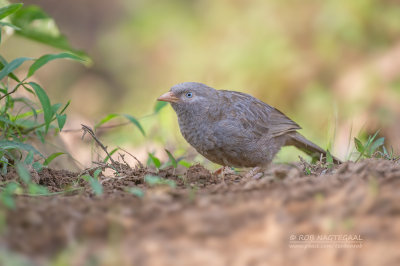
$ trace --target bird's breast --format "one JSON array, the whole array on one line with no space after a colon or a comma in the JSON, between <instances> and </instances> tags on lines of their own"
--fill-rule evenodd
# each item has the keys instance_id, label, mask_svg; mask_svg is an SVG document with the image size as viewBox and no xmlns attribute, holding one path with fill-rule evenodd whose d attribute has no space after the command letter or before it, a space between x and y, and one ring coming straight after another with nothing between
<instances>
[{"instance_id":1,"label":"bird's breast","mask_svg":"<svg viewBox=\"0 0 400 266\"><path fill-rule=\"evenodd\" d=\"M199 153L203 154L210 150L214 149L218 145L218 141L216 137L214 132L212 123L204 123L201 117L198 117L193 119L187 120L189 119L178 119L180 128L182 135L190 145L194 147Z\"/></svg>"}]
</instances>

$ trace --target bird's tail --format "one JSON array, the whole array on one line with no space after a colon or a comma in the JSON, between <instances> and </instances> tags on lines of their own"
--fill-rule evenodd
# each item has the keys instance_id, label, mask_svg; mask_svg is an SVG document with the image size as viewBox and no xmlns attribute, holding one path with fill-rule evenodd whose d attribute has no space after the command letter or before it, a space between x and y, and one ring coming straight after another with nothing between
<instances>
[{"instance_id":1,"label":"bird's tail","mask_svg":"<svg viewBox=\"0 0 400 266\"><path fill-rule=\"evenodd\" d=\"M303 136L297 132L295 132L291 134L288 134L288 139L286 143L287 146L291 145L301 150L307 154L313 157L318 156L319 159L321 154L326 158L327 152L319 146L308 140ZM332 155L333 161L336 164L340 164L343 162Z\"/></svg>"}]
</instances>

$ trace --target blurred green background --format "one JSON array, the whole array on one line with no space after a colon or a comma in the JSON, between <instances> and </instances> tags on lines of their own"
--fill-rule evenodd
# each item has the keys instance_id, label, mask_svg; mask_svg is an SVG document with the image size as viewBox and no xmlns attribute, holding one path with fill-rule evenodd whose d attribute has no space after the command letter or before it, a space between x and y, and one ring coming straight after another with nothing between
<instances>
[{"instance_id":1,"label":"blurred green background","mask_svg":"<svg viewBox=\"0 0 400 266\"><path fill-rule=\"evenodd\" d=\"M146 131L146 138L131 125L101 131L101 139L110 147L121 146L145 160L149 151L162 158L167 158L164 147L189 160L204 162L188 145L180 135L175 114L169 105L157 115L149 116L153 111L156 98L175 84L186 81L202 82L217 89L237 90L249 93L279 109L303 127L301 133L324 148L331 147L333 154L345 160L352 152L352 136L373 134L380 128L380 135L385 137L387 146L399 153L400 139L400 1L396 0L222 0L218 1L174 0L165 1L147 0L116 0L112 1L78 0L61 1L47 0L22 1L27 5L37 4L55 19L61 31L67 36L73 47L85 50L95 62L88 68L72 62L55 62L38 72L37 78L55 102L72 101L65 129L79 129L81 123L92 126L109 113L127 113L139 118ZM37 43L27 41L13 35L3 43L0 52L8 60L21 56L39 56L56 50ZM63 145L82 165L89 165L95 155L81 138L81 131L61 133ZM277 161L293 161L301 153L286 147L278 154Z\"/></svg>"}]
</instances>

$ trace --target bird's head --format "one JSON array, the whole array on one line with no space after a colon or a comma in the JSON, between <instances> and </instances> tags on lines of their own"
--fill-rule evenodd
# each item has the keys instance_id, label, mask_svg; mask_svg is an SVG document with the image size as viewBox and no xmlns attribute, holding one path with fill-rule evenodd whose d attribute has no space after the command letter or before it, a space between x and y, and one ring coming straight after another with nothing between
<instances>
[{"instance_id":1,"label":"bird's head","mask_svg":"<svg viewBox=\"0 0 400 266\"><path fill-rule=\"evenodd\" d=\"M170 91L164 94L157 99L159 101L163 101L170 102L175 111L179 114L181 112L195 112L198 114L203 112L207 110L213 100L217 98L217 90L216 90L201 83L193 82L185 82L176 85L171 88Z\"/></svg>"}]
</instances>

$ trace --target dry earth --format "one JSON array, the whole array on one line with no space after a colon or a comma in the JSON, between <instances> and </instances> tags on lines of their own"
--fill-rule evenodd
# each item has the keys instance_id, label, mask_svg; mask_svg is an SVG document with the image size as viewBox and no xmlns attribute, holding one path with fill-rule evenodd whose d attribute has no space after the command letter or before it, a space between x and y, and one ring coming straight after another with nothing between
<instances>
[{"instance_id":1,"label":"dry earth","mask_svg":"<svg viewBox=\"0 0 400 266\"><path fill-rule=\"evenodd\" d=\"M36 183L47 186L50 192L62 192L69 188L71 192L39 197L18 196L16 210L1 209L3 220L2 233L0 239L0 264L13 258L18 259L25 258L27 265L248 265L400 265L400 162L385 160L370 159L357 163L345 163L328 170L316 167L311 170L311 175L304 175L304 165L272 165L263 178L256 180L234 173L225 175L225 183L200 165L193 166L178 177L171 168L160 171L159 176L176 181L176 187L165 185L150 186L144 180L145 174L156 174L154 170L137 167L129 170L123 178L101 176L104 188L103 196L95 196L86 181L78 180L78 173L45 169L34 179ZM144 197L139 197L126 191L126 187L139 187L144 193ZM2 181L18 178L12 170L7 176L1 177Z\"/></svg>"}]
</instances>

